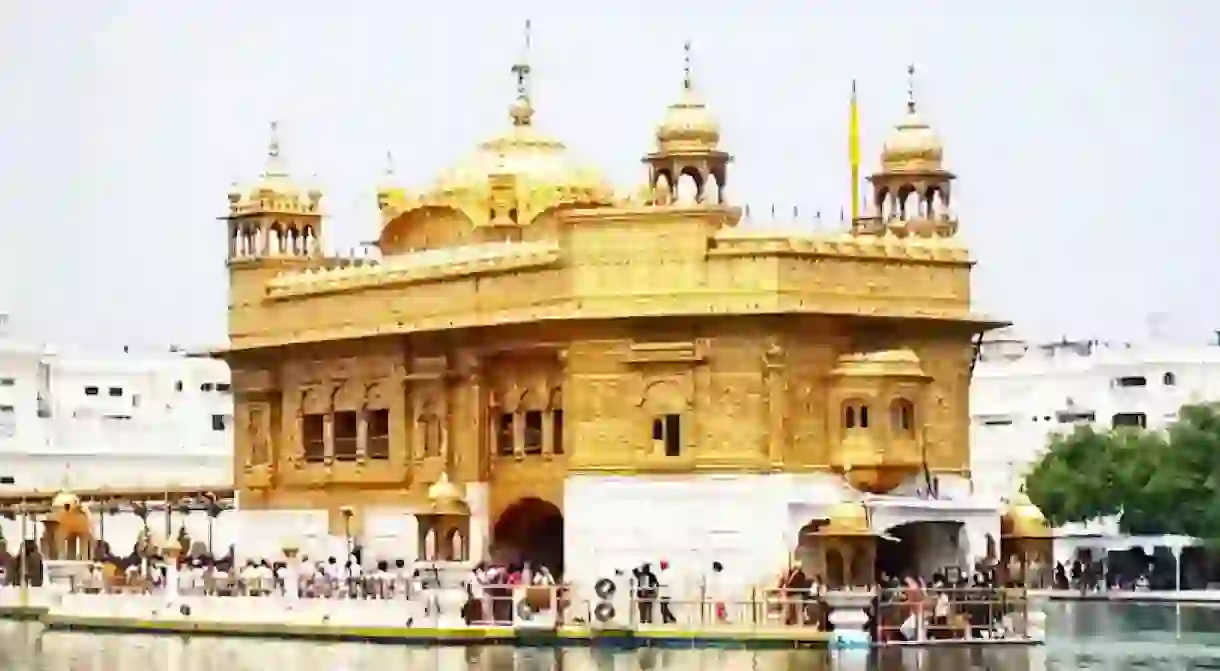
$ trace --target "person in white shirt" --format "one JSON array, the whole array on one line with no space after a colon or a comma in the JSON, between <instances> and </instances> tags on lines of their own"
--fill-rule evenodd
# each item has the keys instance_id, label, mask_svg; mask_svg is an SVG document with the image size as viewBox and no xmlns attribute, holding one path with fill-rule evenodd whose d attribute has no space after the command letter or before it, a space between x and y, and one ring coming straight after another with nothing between
<instances>
[{"instance_id":1,"label":"person in white shirt","mask_svg":"<svg viewBox=\"0 0 1220 671\"><path fill-rule=\"evenodd\" d=\"M673 573L667 560L662 559L659 563L659 571L657 575L657 592L662 624L675 624L677 620L672 611L672 589Z\"/></svg>"}]
</instances>

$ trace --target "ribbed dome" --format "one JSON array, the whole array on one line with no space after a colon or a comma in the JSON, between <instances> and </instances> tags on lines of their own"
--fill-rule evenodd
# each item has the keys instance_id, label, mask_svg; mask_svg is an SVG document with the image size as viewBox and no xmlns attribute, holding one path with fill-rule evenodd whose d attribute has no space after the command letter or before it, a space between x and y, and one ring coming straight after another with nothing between
<instances>
[{"instance_id":1,"label":"ribbed dome","mask_svg":"<svg viewBox=\"0 0 1220 671\"><path fill-rule=\"evenodd\" d=\"M944 148L942 141L917 112L914 91L914 79L915 69L913 65L908 67L908 93L906 114L894 128L883 144L881 160L883 170L890 172L918 172L939 170L942 164Z\"/></svg>"},{"instance_id":2,"label":"ribbed dome","mask_svg":"<svg viewBox=\"0 0 1220 671\"><path fill-rule=\"evenodd\" d=\"M533 110L526 98L520 98L509 108L513 123L505 132L478 144L474 152L441 174L433 185L419 197L422 204L466 206L491 197L493 179L510 180L518 194L528 194L529 210L518 223L529 223L524 218L540 213L553 206L565 203L599 203L613 201L614 191L599 171L578 162L571 156L565 144L538 131L532 123Z\"/></svg>"},{"instance_id":3,"label":"ribbed dome","mask_svg":"<svg viewBox=\"0 0 1220 671\"><path fill-rule=\"evenodd\" d=\"M674 104L670 105L662 122L658 127L656 135L659 150L663 152L680 152L684 150L707 150L717 148L720 138L720 127L719 123L696 92L688 79L684 84L680 97Z\"/></svg>"},{"instance_id":4,"label":"ribbed dome","mask_svg":"<svg viewBox=\"0 0 1220 671\"><path fill-rule=\"evenodd\" d=\"M906 115L896 126L884 143L882 153L882 168L888 171L913 171L936 170L942 166L944 148L941 139L923 120L921 116L916 112L912 103Z\"/></svg>"}]
</instances>

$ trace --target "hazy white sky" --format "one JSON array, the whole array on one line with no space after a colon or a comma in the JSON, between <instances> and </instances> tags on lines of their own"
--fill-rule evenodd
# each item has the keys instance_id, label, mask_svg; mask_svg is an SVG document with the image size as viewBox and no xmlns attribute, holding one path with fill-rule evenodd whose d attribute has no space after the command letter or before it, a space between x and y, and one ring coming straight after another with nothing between
<instances>
[{"instance_id":1,"label":"hazy white sky","mask_svg":"<svg viewBox=\"0 0 1220 671\"><path fill-rule=\"evenodd\" d=\"M638 158L650 148L653 129L680 86L683 40L694 40L696 81L724 124L724 147L736 155L729 198L759 212L800 206L807 227L815 209L835 216L847 204L846 119L850 79L859 79L866 169L872 169L882 138L903 110L906 63L915 62L920 109L945 139L947 163L960 177L955 193L963 230L979 262L974 277L978 307L1035 336L1141 337L1150 313L1165 313L1165 330L1180 339L1201 341L1220 324L1220 223L1212 221L1208 197L1220 182L1220 100L1214 66L1220 62L1220 6L1200 1L1035 0L1019 3L931 0L827 2L477 2L169 1L51 2L0 0L0 304L25 335L64 344L199 343L223 341L226 281L223 213L229 183L255 177L263 164L269 119L282 119L285 160L295 174L315 177L327 194L329 246L348 247L377 235L373 190L391 149L403 183L418 186L504 124L524 18L533 21L536 122L627 190L645 179Z\"/></svg>"}]
</instances>

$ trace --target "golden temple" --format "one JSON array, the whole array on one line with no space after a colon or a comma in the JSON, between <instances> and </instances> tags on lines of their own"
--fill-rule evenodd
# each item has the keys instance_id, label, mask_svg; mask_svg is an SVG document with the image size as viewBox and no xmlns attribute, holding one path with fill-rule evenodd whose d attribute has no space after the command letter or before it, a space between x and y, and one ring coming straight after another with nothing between
<instances>
[{"instance_id":1,"label":"golden temple","mask_svg":"<svg viewBox=\"0 0 1220 671\"><path fill-rule=\"evenodd\" d=\"M912 91L905 114L885 142L879 170L870 176L872 205L840 231L772 232L739 227L743 213L727 196L732 158L722 145L719 123L699 95L688 60L684 75L659 126L637 194L624 197L537 126L526 62L514 66L518 86L505 129L422 190L379 185L380 259L342 258L324 255L323 194L298 186L282 163L277 139L258 183L229 195L230 348L236 404L236 485L242 509L319 508L358 528L369 508L391 506L428 512L429 489L443 482L449 500L486 486L485 516L491 526L523 499L561 513L566 479L577 473L681 478L704 473L835 473L862 491L882 493L923 472L969 475L968 390L977 334L998 324L971 312L971 261L949 206L953 175L943 167L943 144L918 113Z\"/></svg>"}]
</instances>

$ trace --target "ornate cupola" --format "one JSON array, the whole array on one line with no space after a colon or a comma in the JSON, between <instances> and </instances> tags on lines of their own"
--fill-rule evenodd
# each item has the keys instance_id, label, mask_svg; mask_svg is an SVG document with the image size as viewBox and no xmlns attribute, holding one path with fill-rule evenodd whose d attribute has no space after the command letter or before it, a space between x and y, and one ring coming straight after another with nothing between
<instances>
[{"instance_id":1,"label":"ornate cupola","mask_svg":"<svg viewBox=\"0 0 1220 671\"><path fill-rule=\"evenodd\" d=\"M956 176L943 168L944 146L940 138L918 112L915 96L914 82L915 66L907 68L908 80L906 111L883 144L880 170L868 178L872 186L875 209L890 232L901 236L909 234L925 237L949 237L957 232L957 222L950 212L951 183Z\"/></svg>"},{"instance_id":2,"label":"ornate cupola","mask_svg":"<svg viewBox=\"0 0 1220 671\"><path fill-rule=\"evenodd\" d=\"M323 195L320 190L302 187L287 171L282 157L278 122L272 121L265 168L256 183L244 188L236 184L228 195L229 211L225 218L229 228L229 260L231 264L272 259L306 259L321 255L322 214L320 204Z\"/></svg>"},{"instance_id":3,"label":"ornate cupola","mask_svg":"<svg viewBox=\"0 0 1220 671\"><path fill-rule=\"evenodd\" d=\"M691 70L691 45L689 41L684 46L685 54L684 77L678 100L669 106L656 132L656 149L643 158L649 169L649 184L653 190L653 202L658 205L666 205L685 200L702 204L716 205L725 203L725 189L727 178L727 165L733 160L729 154L719 149L720 125L696 91ZM696 189L693 194L678 193L680 177L691 177Z\"/></svg>"}]
</instances>

